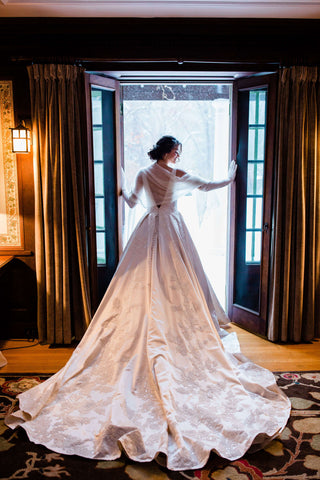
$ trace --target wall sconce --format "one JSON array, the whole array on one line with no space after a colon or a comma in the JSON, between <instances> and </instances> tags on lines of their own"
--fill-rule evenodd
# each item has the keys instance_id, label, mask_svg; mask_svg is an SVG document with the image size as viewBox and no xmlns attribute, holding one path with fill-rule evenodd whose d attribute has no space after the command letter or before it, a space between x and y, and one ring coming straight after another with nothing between
<instances>
[{"instance_id":1,"label":"wall sconce","mask_svg":"<svg viewBox=\"0 0 320 480\"><path fill-rule=\"evenodd\" d=\"M11 128L12 138L12 152L15 153L29 153L31 149L31 130L23 125L22 121L17 127L13 128Z\"/></svg>"}]
</instances>

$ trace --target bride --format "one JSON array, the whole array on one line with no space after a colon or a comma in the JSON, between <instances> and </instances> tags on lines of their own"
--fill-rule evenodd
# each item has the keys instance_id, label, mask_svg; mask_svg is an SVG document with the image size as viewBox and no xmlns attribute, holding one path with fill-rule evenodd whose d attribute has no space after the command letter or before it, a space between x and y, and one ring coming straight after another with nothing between
<instances>
[{"instance_id":1,"label":"bride","mask_svg":"<svg viewBox=\"0 0 320 480\"><path fill-rule=\"evenodd\" d=\"M66 365L47 381L19 395L19 409L6 418L6 424L13 428L20 425L25 429L30 439L60 453L73 454L94 459L114 460L124 452L133 460L140 462L165 459L165 465L172 470L196 469L205 466L211 451L229 460L240 458L249 449L259 449L284 430L290 411L290 402L277 386L272 373L252 363L241 354L235 333L228 334L224 328L228 320L211 287L183 219L176 206L178 198L197 188L206 192L229 184L235 179L236 163L231 163L227 181L209 182L174 168L182 147L174 137L164 136L148 154L154 163L139 171L131 194L123 187L123 197L131 208L141 201L147 210L130 238L112 281L86 333Z\"/></svg>"}]
</instances>

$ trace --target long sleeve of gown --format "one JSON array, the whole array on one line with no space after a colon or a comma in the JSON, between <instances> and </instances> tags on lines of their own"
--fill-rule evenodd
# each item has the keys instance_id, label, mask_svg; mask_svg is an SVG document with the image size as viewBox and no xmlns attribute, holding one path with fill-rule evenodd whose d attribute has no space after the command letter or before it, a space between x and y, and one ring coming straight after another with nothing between
<instances>
[{"instance_id":1,"label":"long sleeve of gown","mask_svg":"<svg viewBox=\"0 0 320 480\"><path fill-rule=\"evenodd\" d=\"M212 190L221 188L231 183L233 181L230 179L225 179L227 180L215 181L210 182L203 180L204 183L198 187L199 190L207 192Z\"/></svg>"},{"instance_id":2,"label":"long sleeve of gown","mask_svg":"<svg viewBox=\"0 0 320 480\"><path fill-rule=\"evenodd\" d=\"M139 172L136 177L134 187L131 191L128 190L126 186L126 180L125 182L124 172L122 172L122 194L124 199L130 208L132 208L136 206L139 202L139 197L143 188L143 182L141 173Z\"/></svg>"},{"instance_id":3,"label":"long sleeve of gown","mask_svg":"<svg viewBox=\"0 0 320 480\"><path fill-rule=\"evenodd\" d=\"M178 186L179 194L182 195L188 193L196 188L202 191L207 192L224 187L232 182L232 179L227 179L219 181L208 181L200 177L188 174L186 174L180 178Z\"/></svg>"},{"instance_id":4,"label":"long sleeve of gown","mask_svg":"<svg viewBox=\"0 0 320 480\"><path fill-rule=\"evenodd\" d=\"M194 188L198 188L199 190L207 192L224 187L232 183L235 178L236 174L237 166L234 160L230 164L227 178L219 181L208 181L200 177L190 175L186 174L187 175L182 176L182 180L185 179L188 184Z\"/></svg>"}]
</instances>

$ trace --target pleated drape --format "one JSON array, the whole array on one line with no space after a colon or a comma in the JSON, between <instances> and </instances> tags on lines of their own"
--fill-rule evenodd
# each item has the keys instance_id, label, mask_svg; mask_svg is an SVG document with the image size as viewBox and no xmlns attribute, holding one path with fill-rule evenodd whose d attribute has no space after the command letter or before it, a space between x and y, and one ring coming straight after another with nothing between
<instances>
[{"instance_id":1,"label":"pleated drape","mask_svg":"<svg viewBox=\"0 0 320 480\"><path fill-rule=\"evenodd\" d=\"M90 321L90 305L86 245L85 214L84 195L86 150L85 146L86 132L84 101L84 70L75 65L33 65L28 68L31 98L35 184L35 232L38 305L38 331L40 341L58 344L69 344L73 337L80 339Z\"/></svg>"},{"instance_id":2,"label":"pleated drape","mask_svg":"<svg viewBox=\"0 0 320 480\"><path fill-rule=\"evenodd\" d=\"M271 304L269 320L268 338L273 341L295 342L308 341L320 335L320 180L320 70L316 67L290 67L280 72L278 106L277 173L274 259Z\"/></svg>"}]
</instances>

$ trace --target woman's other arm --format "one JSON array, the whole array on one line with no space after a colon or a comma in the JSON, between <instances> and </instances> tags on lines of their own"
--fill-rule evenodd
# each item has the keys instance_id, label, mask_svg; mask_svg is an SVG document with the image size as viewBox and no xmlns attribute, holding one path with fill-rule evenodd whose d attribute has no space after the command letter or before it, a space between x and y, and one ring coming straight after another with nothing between
<instances>
[{"instance_id":1,"label":"woman's other arm","mask_svg":"<svg viewBox=\"0 0 320 480\"><path fill-rule=\"evenodd\" d=\"M128 191L126 187L125 175L123 169L122 170L122 189L121 193L124 199L130 208L132 208L136 206L139 201L139 197L143 188L143 181L141 172L138 173L136 177L134 187L131 192Z\"/></svg>"}]
</instances>

